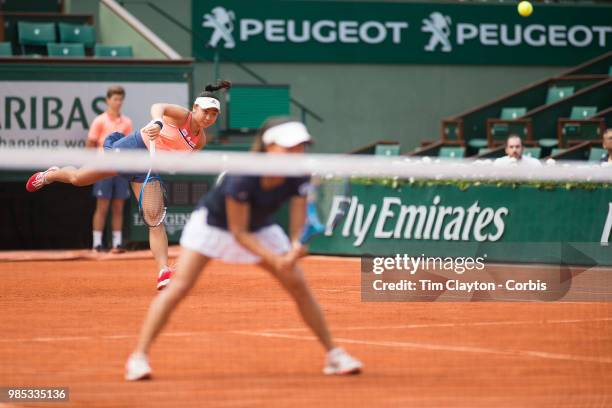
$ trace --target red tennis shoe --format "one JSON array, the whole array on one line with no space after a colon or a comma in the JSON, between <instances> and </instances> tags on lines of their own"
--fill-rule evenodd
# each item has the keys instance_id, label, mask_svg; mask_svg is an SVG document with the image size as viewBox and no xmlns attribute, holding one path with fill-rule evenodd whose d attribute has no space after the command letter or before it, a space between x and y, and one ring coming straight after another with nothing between
<instances>
[{"instance_id":1,"label":"red tennis shoe","mask_svg":"<svg viewBox=\"0 0 612 408\"><path fill-rule=\"evenodd\" d=\"M33 192L37 191L43 187L48 184L45 179L46 174L50 171L55 171L59 169L57 166L53 166L43 172L38 172L32 175L28 180L26 184L26 190L29 192Z\"/></svg>"},{"instance_id":2,"label":"red tennis shoe","mask_svg":"<svg viewBox=\"0 0 612 408\"><path fill-rule=\"evenodd\" d=\"M159 273L157 280L157 290L163 290L170 282L171 278L174 273L174 269L170 267L164 267Z\"/></svg>"}]
</instances>

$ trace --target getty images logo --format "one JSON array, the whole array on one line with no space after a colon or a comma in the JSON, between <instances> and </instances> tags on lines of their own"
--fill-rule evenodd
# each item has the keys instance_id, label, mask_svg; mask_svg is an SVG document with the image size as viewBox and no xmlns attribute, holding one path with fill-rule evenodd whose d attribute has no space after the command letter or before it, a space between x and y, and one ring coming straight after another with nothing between
<instances>
[{"instance_id":1,"label":"getty images logo","mask_svg":"<svg viewBox=\"0 0 612 408\"><path fill-rule=\"evenodd\" d=\"M441 44L441 52L449 52L453 50L450 41L450 26L452 23L451 18L438 12L432 12L429 17L422 20L423 24L421 28L422 32L430 33L431 36L429 42L425 47L425 51L434 52L437 46Z\"/></svg>"},{"instance_id":2,"label":"getty images logo","mask_svg":"<svg viewBox=\"0 0 612 408\"><path fill-rule=\"evenodd\" d=\"M212 9L210 14L206 13L203 17L202 27L211 28L214 30L207 45L214 48L218 46L219 40L224 39L224 48L235 48L235 42L232 33L234 29L233 21L235 20L235 15L233 11L224 9L226 8L219 6Z\"/></svg>"}]
</instances>

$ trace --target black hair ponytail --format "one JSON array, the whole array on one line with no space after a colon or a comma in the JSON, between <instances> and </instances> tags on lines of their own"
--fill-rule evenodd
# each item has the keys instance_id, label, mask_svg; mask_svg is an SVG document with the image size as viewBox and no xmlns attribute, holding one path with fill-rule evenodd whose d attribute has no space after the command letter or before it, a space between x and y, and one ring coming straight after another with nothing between
<instances>
[{"instance_id":1,"label":"black hair ponytail","mask_svg":"<svg viewBox=\"0 0 612 408\"><path fill-rule=\"evenodd\" d=\"M211 97L215 98L214 94L213 93L221 89L227 89L231 88L231 82L226 80L219 80L213 84L209 84L205 86L204 91L200 93L199 97Z\"/></svg>"}]
</instances>

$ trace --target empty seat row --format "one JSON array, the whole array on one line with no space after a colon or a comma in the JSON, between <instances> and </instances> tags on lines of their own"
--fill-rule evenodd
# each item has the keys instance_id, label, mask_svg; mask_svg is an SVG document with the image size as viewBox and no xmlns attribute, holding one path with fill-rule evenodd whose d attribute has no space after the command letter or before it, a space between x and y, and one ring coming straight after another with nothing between
<instances>
[{"instance_id":1,"label":"empty seat row","mask_svg":"<svg viewBox=\"0 0 612 408\"><path fill-rule=\"evenodd\" d=\"M55 22L48 22L44 23L38 22L19 21L17 24L18 28L18 41L21 48L22 54L26 54L26 47L32 46L36 47L40 50L45 48L49 56L65 57L82 57L86 55L86 49L93 49L93 55L100 57L132 57L133 55L131 46L123 45L105 45L96 43L96 34L93 26L86 24L75 24L60 22L56 24ZM56 25L58 30L59 36L56 32Z\"/></svg>"},{"instance_id":2,"label":"empty seat row","mask_svg":"<svg viewBox=\"0 0 612 408\"><path fill-rule=\"evenodd\" d=\"M587 160L590 162L598 162L602 160L608 153L606 149L601 148L597 147L591 147L589 151L588 150L588 155ZM549 156L555 156L565 152L569 149L563 148L553 148Z\"/></svg>"},{"instance_id":3,"label":"empty seat row","mask_svg":"<svg viewBox=\"0 0 612 408\"><path fill-rule=\"evenodd\" d=\"M47 43L47 51L49 56L58 57L85 57L85 49L83 44L73 43ZM131 46L127 45L111 45L95 44L94 49L94 55L98 57L132 57L133 55Z\"/></svg>"},{"instance_id":4,"label":"empty seat row","mask_svg":"<svg viewBox=\"0 0 612 408\"><path fill-rule=\"evenodd\" d=\"M558 125L557 138L537 138L538 145L547 148L560 147L590 140L598 140L601 136L601 131L604 126L604 118L597 118L598 106L573 106L568 118L557 118ZM502 143L508 135L513 133L525 137L531 136L530 119L523 118L527 112L527 107L506 107L501 109L500 119L487 119L487 139L474 139L469 141L469 145L474 148L492 147Z\"/></svg>"},{"instance_id":5,"label":"empty seat row","mask_svg":"<svg viewBox=\"0 0 612 408\"><path fill-rule=\"evenodd\" d=\"M47 43L46 46L48 56L55 57L84 57L86 54L84 44L74 43ZM132 46L126 45L116 45L94 44L94 56L99 57L113 57L128 58L133 56ZM13 55L11 42L0 42L0 57L12 56Z\"/></svg>"},{"instance_id":6,"label":"empty seat row","mask_svg":"<svg viewBox=\"0 0 612 408\"><path fill-rule=\"evenodd\" d=\"M504 140L508 134L513 133L525 136L530 133L529 124L527 120L522 120L522 117L528 112L528 107L502 107L499 118L491 118L487 120L487 139L483 139L477 138L469 140L468 145L472 148L477 150L486 147L491 147L497 143ZM545 104L550 105L574 94L575 90L575 86L560 86L554 85L548 88ZM558 141L554 140L549 147L556 145Z\"/></svg>"},{"instance_id":7,"label":"empty seat row","mask_svg":"<svg viewBox=\"0 0 612 408\"><path fill-rule=\"evenodd\" d=\"M465 157L466 148L462 146L443 146L438 149L437 155L438 157L449 158L461 158ZM376 144L374 151L374 155L385 156L396 156L400 155L400 144L386 144Z\"/></svg>"},{"instance_id":8,"label":"empty seat row","mask_svg":"<svg viewBox=\"0 0 612 408\"><path fill-rule=\"evenodd\" d=\"M18 29L18 39L19 43L22 47L30 45L35 46L44 46L49 43L61 42L64 43L80 43L88 48L92 48L96 42L96 34L93 26L86 24L73 24L61 22L57 24L59 35L56 33L56 22L34 22L20 21L17 23Z\"/></svg>"}]
</instances>

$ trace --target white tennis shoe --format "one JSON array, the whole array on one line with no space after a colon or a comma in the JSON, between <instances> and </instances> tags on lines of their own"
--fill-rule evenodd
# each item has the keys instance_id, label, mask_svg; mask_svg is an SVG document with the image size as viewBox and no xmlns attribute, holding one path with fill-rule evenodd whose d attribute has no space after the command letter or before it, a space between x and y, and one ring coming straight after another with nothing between
<instances>
[{"instance_id":1,"label":"white tennis shoe","mask_svg":"<svg viewBox=\"0 0 612 408\"><path fill-rule=\"evenodd\" d=\"M342 348L336 347L328 352L326 358L325 366L322 372L327 375L343 375L360 374L363 365L361 362L350 355Z\"/></svg>"},{"instance_id":2,"label":"white tennis shoe","mask_svg":"<svg viewBox=\"0 0 612 408\"><path fill-rule=\"evenodd\" d=\"M148 362L147 355L140 353L132 353L128 359L125 366L125 380L130 381L135 381L147 379L151 378L152 370Z\"/></svg>"}]
</instances>

